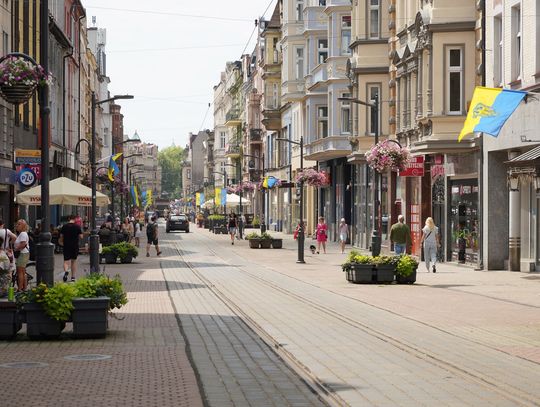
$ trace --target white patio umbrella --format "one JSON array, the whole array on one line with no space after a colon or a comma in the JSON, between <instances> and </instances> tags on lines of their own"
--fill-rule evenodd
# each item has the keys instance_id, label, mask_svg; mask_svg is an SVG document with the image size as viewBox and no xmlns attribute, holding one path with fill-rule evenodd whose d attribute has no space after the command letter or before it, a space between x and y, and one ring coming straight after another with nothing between
<instances>
[{"instance_id":1,"label":"white patio umbrella","mask_svg":"<svg viewBox=\"0 0 540 407\"><path fill-rule=\"evenodd\" d=\"M50 199L50 205L56 205L91 206L91 189L77 182L65 177L60 177L49 182ZM37 186L16 195L16 199L18 204L37 206L41 205L41 186ZM109 204L109 199L104 193L96 192L96 200L97 206L103 206Z\"/></svg>"}]
</instances>

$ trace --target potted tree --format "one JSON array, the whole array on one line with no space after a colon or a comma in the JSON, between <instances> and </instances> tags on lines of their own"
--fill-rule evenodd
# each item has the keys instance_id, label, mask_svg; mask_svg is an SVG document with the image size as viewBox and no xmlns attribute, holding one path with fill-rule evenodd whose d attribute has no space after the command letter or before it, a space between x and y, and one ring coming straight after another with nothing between
<instances>
[{"instance_id":1,"label":"potted tree","mask_svg":"<svg viewBox=\"0 0 540 407\"><path fill-rule=\"evenodd\" d=\"M398 256L398 260L396 266L396 282L399 284L414 284L416 280L418 261L413 257L407 254L402 255Z\"/></svg>"},{"instance_id":2,"label":"potted tree","mask_svg":"<svg viewBox=\"0 0 540 407\"><path fill-rule=\"evenodd\" d=\"M271 248L272 242L272 237L269 233L265 232L261 234L260 247L260 248L264 249L268 249Z\"/></svg>"},{"instance_id":3,"label":"potted tree","mask_svg":"<svg viewBox=\"0 0 540 407\"><path fill-rule=\"evenodd\" d=\"M102 250L102 254L105 260L106 264L115 264L117 263L118 253L116 244L112 244L114 245L105 246Z\"/></svg>"},{"instance_id":4,"label":"potted tree","mask_svg":"<svg viewBox=\"0 0 540 407\"><path fill-rule=\"evenodd\" d=\"M260 246L261 239L260 235L255 232L252 232L248 234L247 233L246 238L249 242L249 247L253 249L258 249Z\"/></svg>"},{"instance_id":5,"label":"potted tree","mask_svg":"<svg viewBox=\"0 0 540 407\"><path fill-rule=\"evenodd\" d=\"M396 256L377 256L372 259L375 265L376 282L380 283L390 283L394 281L397 260Z\"/></svg>"},{"instance_id":6,"label":"potted tree","mask_svg":"<svg viewBox=\"0 0 540 407\"><path fill-rule=\"evenodd\" d=\"M346 261L342 266L342 269L346 274L347 281L354 283L372 283L374 276L374 262L371 256L362 255L361 253L353 249L349 254Z\"/></svg>"},{"instance_id":7,"label":"potted tree","mask_svg":"<svg viewBox=\"0 0 540 407\"><path fill-rule=\"evenodd\" d=\"M133 259L137 257L138 253L137 248L133 245L126 242L116 243L116 250L121 263L126 264L131 263Z\"/></svg>"}]
</instances>

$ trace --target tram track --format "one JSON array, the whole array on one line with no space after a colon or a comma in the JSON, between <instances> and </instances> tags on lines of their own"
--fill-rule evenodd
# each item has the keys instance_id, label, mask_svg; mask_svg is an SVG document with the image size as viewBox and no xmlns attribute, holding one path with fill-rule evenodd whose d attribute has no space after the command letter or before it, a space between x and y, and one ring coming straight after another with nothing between
<instances>
[{"instance_id":1,"label":"tram track","mask_svg":"<svg viewBox=\"0 0 540 407\"><path fill-rule=\"evenodd\" d=\"M472 371L431 351L377 329L357 319L352 318L332 308L305 296L297 293L274 282L243 269L239 266L229 265L245 277L288 298L308 306L312 309L388 344L401 351L450 373L481 386L515 405L526 406L533 406L538 405L538 400L520 389L477 371ZM178 241L174 241L175 246L182 260L195 276L235 313L243 318L248 326L252 329L285 360L290 363L294 370L327 402L334 405L348 405L345 401L307 366L290 352L270 334L236 302L234 298L223 289L218 286L187 260ZM205 251L225 261L213 248L205 244ZM441 331L446 334L453 335L449 332ZM367 306L371 304L362 303Z\"/></svg>"}]
</instances>

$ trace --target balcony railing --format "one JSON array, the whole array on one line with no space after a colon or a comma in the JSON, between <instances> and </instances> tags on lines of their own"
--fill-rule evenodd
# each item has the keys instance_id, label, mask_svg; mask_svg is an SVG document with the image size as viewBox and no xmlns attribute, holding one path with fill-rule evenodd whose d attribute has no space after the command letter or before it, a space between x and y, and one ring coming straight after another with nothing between
<instances>
[{"instance_id":1,"label":"balcony railing","mask_svg":"<svg viewBox=\"0 0 540 407\"><path fill-rule=\"evenodd\" d=\"M230 144L232 145L228 145L225 152L225 156L228 157L234 158L235 157L239 157L241 154L241 146L238 144Z\"/></svg>"},{"instance_id":2,"label":"balcony railing","mask_svg":"<svg viewBox=\"0 0 540 407\"><path fill-rule=\"evenodd\" d=\"M250 129L250 142L261 142L262 140L262 129Z\"/></svg>"},{"instance_id":3,"label":"balcony railing","mask_svg":"<svg viewBox=\"0 0 540 407\"><path fill-rule=\"evenodd\" d=\"M230 109L226 114L226 123L235 122L241 122L240 114L240 110L238 109Z\"/></svg>"}]
</instances>

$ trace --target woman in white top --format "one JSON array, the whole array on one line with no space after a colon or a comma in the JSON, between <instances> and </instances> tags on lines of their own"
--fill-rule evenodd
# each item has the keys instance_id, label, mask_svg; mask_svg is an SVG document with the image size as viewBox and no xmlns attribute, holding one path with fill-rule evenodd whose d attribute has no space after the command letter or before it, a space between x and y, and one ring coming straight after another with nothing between
<instances>
[{"instance_id":1,"label":"woman in white top","mask_svg":"<svg viewBox=\"0 0 540 407\"><path fill-rule=\"evenodd\" d=\"M428 273L430 272L430 264L432 265L432 269L434 273L436 272L437 252L438 248L440 245L440 239L438 227L436 227L432 218L428 217L425 222L425 226L422 230L423 233L422 238L422 242L424 250L424 255L425 263Z\"/></svg>"},{"instance_id":2,"label":"woman in white top","mask_svg":"<svg viewBox=\"0 0 540 407\"><path fill-rule=\"evenodd\" d=\"M17 281L18 291L26 291L27 289L26 266L29 260L29 245L28 226L25 220L21 219L16 223L16 231L19 233L15 241L14 246L14 250L20 252L16 260L16 265Z\"/></svg>"},{"instance_id":3,"label":"woman in white top","mask_svg":"<svg viewBox=\"0 0 540 407\"><path fill-rule=\"evenodd\" d=\"M142 226L140 222L138 221L137 220L134 224L134 231L135 243L136 247L139 247L140 243L140 238L142 235Z\"/></svg>"},{"instance_id":4,"label":"woman in white top","mask_svg":"<svg viewBox=\"0 0 540 407\"><path fill-rule=\"evenodd\" d=\"M346 223L345 218L341 218L341 220L338 228L340 244L341 246L341 253L344 253L345 249L346 242L348 237L349 229L348 231L348 226Z\"/></svg>"},{"instance_id":5,"label":"woman in white top","mask_svg":"<svg viewBox=\"0 0 540 407\"><path fill-rule=\"evenodd\" d=\"M0 220L0 237L4 238L1 246L6 253L10 261L11 269L15 268L14 267L13 258L13 253L11 249L11 245L16 239L16 235L5 227L3 220Z\"/></svg>"}]
</instances>

